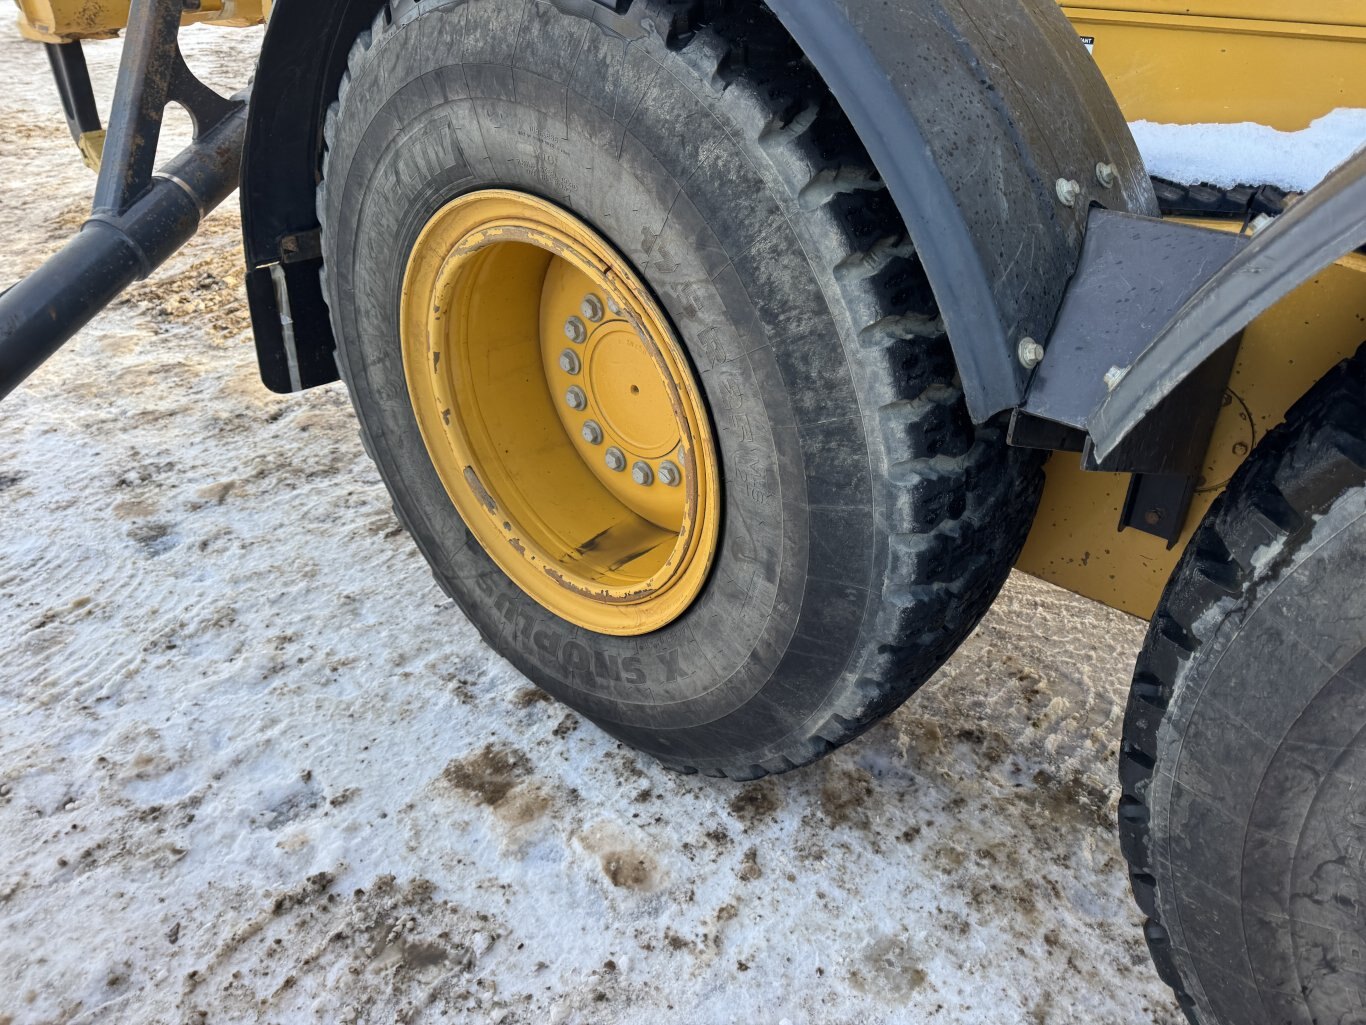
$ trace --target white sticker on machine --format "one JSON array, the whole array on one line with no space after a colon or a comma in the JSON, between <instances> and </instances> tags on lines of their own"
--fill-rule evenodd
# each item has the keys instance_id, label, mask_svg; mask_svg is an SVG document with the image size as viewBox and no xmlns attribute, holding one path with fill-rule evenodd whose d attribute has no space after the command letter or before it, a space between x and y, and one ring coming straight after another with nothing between
<instances>
[{"instance_id":1,"label":"white sticker on machine","mask_svg":"<svg viewBox=\"0 0 1366 1025\"><path fill-rule=\"evenodd\" d=\"M1093 36L1080 36L1081 41L1085 46L1089 53L1094 53L1095 37Z\"/></svg>"}]
</instances>

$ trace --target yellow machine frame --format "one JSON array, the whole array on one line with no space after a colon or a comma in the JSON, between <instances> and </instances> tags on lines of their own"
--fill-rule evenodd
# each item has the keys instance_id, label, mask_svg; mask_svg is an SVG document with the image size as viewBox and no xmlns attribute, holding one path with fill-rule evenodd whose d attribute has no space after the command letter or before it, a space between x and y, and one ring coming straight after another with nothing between
<instances>
[{"instance_id":1,"label":"yellow machine frame","mask_svg":"<svg viewBox=\"0 0 1366 1025\"><path fill-rule=\"evenodd\" d=\"M1092 52L1128 119L1169 123L1223 123L1253 121L1283 130L1299 130L1334 108L1366 106L1366 5L1356 0L1093 0L1084 4L1063 4L1063 9L1081 35L1092 40Z\"/></svg>"},{"instance_id":2,"label":"yellow machine frame","mask_svg":"<svg viewBox=\"0 0 1366 1025\"><path fill-rule=\"evenodd\" d=\"M1294 5L1275 0L1095 0L1086 6L1063 6L1078 32L1092 40L1093 53L1128 118L1180 123L1257 122L1284 130L1299 130L1337 107L1366 107L1366 5L1356 0L1302 0ZM1197 492L1175 547L1135 529L1118 531L1129 475L1084 472L1076 457L1058 452L1049 461L1043 502L1017 568L1142 618L1150 618L1173 567L1202 517L1247 454L1324 373L1366 341L1366 257L1354 254L1318 275L1250 326L1245 332ZM1227 230L1240 230L1240 222L1196 222Z\"/></svg>"},{"instance_id":3,"label":"yellow machine frame","mask_svg":"<svg viewBox=\"0 0 1366 1025\"><path fill-rule=\"evenodd\" d=\"M127 25L131 0L16 0L20 12L18 22L21 34L32 40L50 43L61 43L87 39L113 38ZM196 11L187 10L182 19L183 24L208 22L237 27L244 27L261 23L268 17L272 0L199 0Z\"/></svg>"}]
</instances>

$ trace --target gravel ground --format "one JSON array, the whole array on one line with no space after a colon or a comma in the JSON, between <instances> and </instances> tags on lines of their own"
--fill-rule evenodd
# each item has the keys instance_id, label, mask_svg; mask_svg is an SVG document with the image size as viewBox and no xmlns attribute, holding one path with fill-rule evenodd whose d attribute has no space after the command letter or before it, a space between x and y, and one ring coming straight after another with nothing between
<instances>
[{"instance_id":1,"label":"gravel ground","mask_svg":"<svg viewBox=\"0 0 1366 1025\"><path fill-rule=\"evenodd\" d=\"M438 590L392 515L340 385L283 398L258 384L244 300L236 213L226 210L151 282L138 285L0 408L0 1023L205 1022L864 1023L1175 1025L1178 1015L1147 961L1112 827L1115 758L1124 694L1142 623L1018 576L978 632L920 696L858 743L806 771L748 786L670 775L549 702L488 648ZM40 48L0 30L0 284L31 270L83 219L93 183L68 139ZM203 29L186 34L190 63L224 86L245 78L259 34ZM109 95L118 44L89 47L98 90Z\"/></svg>"}]
</instances>

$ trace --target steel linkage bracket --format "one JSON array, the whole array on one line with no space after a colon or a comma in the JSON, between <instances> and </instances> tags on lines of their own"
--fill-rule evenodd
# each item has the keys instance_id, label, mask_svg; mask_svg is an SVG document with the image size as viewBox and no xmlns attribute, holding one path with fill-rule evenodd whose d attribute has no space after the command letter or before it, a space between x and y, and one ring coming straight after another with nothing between
<instances>
[{"instance_id":1,"label":"steel linkage bracket","mask_svg":"<svg viewBox=\"0 0 1366 1025\"><path fill-rule=\"evenodd\" d=\"M237 188L247 121L247 93L226 99L204 85L189 70L179 49L178 36L184 0L132 0L115 92L89 220L64 247L27 278L0 293L0 399L7 395L131 283L145 278L196 233L203 218ZM99 125L82 54L63 45L48 50L72 131L79 138ZM165 109L173 102L186 109L194 125L193 143L157 170L154 165Z\"/></svg>"},{"instance_id":2,"label":"steel linkage bracket","mask_svg":"<svg viewBox=\"0 0 1366 1025\"><path fill-rule=\"evenodd\" d=\"M1121 455L1100 465L1093 455L1091 437L1094 416L1145 349L1190 297L1249 243L1245 236L1095 208L1090 215L1082 257L1024 401L1012 416L1009 440L1019 447L1081 452L1085 469L1134 473L1120 524L1153 534L1172 544L1180 535L1237 352L1237 337L1223 346L1199 370L1183 381Z\"/></svg>"},{"instance_id":3,"label":"steel linkage bracket","mask_svg":"<svg viewBox=\"0 0 1366 1025\"><path fill-rule=\"evenodd\" d=\"M192 120L196 142L243 106L242 101L224 98L203 84L186 65L178 41L183 0L134 0L130 12L116 87L115 100L104 144L104 153L93 205L94 213L123 213L150 185L166 106L175 102L185 109Z\"/></svg>"}]
</instances>

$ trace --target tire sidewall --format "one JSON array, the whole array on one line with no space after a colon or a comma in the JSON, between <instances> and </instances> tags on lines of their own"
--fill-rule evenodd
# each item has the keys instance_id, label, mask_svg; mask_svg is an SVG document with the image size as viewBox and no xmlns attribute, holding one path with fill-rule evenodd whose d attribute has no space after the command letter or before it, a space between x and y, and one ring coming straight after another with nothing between
<instances>
[{"instance_id":1,"label":"tire sidewall","mask_svg":"<svg viewBox=\"0 0 1366 1025\"><path fill-rule=\"evenodd\" d=\"M853 675L868 646L863 624L886 567L876 540L870 445L844 353L847 332L819 286L829 269L811 265L777 195L700 83L666 71L679 59L648 34L631 42L547 5L496 0L477 6L485 17L537 20L536 33L518 19L517 35L531 41L519 67L424 59L425 18L392 28L348 84L329 152L322 210L332 312L342 361L370 445L404 519L441 580L492 645L539 685L628 741L664 758L705 765L720 735L753 751L756 763L806 721L824 714L827 696ZM644 638L607 637L572 626L539 606L502 574L464 528L428 458L407 397L397 328L402 276L413 243L429 218L456 196L487 188L521 189L573 211L607 237L646 280L672 320L712 415L724 477L721 536L712 574L694 606L673 624ZM578 75L542 54L573 42L601 48L622 72L656 70L632 109L617 114L577 90ZM458 3L440 12L448 20L461 17Z\"/></svg>"}]
</instances>

